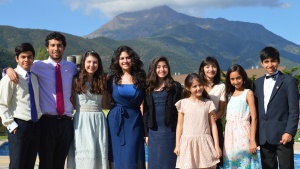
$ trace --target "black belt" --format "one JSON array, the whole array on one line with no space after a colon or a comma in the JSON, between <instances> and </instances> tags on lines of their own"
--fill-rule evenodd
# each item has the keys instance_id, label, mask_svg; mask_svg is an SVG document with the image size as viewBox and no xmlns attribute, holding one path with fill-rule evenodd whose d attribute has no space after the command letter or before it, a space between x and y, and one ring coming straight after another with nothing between
<instances>
[{"instance_id":1,"label":"black belt","mask_svg":"<svg viewBox=\"0 0 300 169\"><path fill-rule=\"evenodd\" d=\"M31 121L33 120L26 120L28 121L17 118L14 118L16 122L17 121L20 120L25 122L32 123L37 123L39 121L36 122Z\"/></svg>"},{"instance_id":2,"label":"black belt","mask_svg":"<svg viewBox=\"0 0 300 169\"><path fill-rule=\"evenodd\" d=\"M72 117L65 115L51 115L46 114L42 115L42 118L57 119L64 119L71 120L72 118Z\"/></svg>"}]
</instances>

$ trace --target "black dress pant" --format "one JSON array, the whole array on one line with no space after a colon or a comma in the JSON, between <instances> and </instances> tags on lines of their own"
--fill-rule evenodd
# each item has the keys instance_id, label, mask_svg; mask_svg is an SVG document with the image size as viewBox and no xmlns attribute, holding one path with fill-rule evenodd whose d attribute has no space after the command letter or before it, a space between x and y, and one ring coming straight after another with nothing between
<instances>
[{"instance_id":1,"label":"black dress pant","mask_svg":"<svg viewBox=\"0 0 300 169\"><path fill-rule=\"evenodd\" d=\"M278 145L272 145L268 143L265 144L260 146L261 156L262 168L265 169L278 169L278 163L279 161L279 165L280 169L294 169L294 155L293 142L290 142L285 145L282 144Z\"/></svg>"},{"instance_id":2,"label":"black dress pant","mask_svg":"<svg viewBox=\"0 0 300 169\"><path fill-rule=\"evenodd\" d=\"M57 116L43 115L40 120L41 126L41 136L39 156L40 161L39 165L39 169L64 169L65 160L68 154L69 148L74 136L74 132L73 121L71 118L57 118Z\"/></svg>"},{"instance_id":3,"label":"black dress pant","mask_svg":"<svg viewBox=\"0 0 300 169\"><path fill-rule=\"evenodd\" d=\"M10 161L9 168L12 169L33 169L35 164L38 149L39 141L39 122L35 123L31 121L26 121L19 119L15 118L14 120L18 125L15 135L12 131L12 133L8 133L9 149L9 153Z\"/></svg>"},{"instance_id":4,"label":"black dress pant","mask_svg":"<svg viewBox=\"0 0 300 169\"><path fill-rule=\"evenodd\" d=\"M219 145L220 148L223 152L224 142L223 127L222 123L222 119L218 119L216 122L217 127L218 131ZM223 167L223 156L221 156L219 160L221 161L217 164L217 167L218 169Z\"/></svg>"}]
</instances>

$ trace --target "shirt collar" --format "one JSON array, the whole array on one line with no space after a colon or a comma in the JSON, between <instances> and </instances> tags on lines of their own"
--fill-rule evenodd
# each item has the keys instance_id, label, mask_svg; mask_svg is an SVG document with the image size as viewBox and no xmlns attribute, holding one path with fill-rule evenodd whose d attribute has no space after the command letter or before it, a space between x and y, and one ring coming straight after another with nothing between
<instances>
[{"instance_id":1,"label":"shirt collar","mask_svg":"<svg viewBox=\"0 0 300 169\"><path fill-rule=\"evenodd\" d=\"M58 62L53 61L50 57L50 55L47 60L48 62L49 63L55 67L57 63ZM62 67L63 66L65 61L65 60L62 59L59 63Z\"/></svg>"},{"instance_id":2,"label":"shirt collar","mask_svg":"<svg viewBox=\"0 0 300 169\"><path fill-rule=\"evenodd\" d=\"M20 66L18 64L17 67L15 69L23 78L27 78L26 77L28 71L27 71Z\"/></svg>"},{"instance_id":3,"label":"shirt collar","mask_svg":"<svg viewBox=\"0 0 300 169\"><path fill-rule=\"evenodd\" d=\"M278 69L277 71L271 74L266 74L266 76L271 76L279 73Z\"/></svg>"}]
</instances>

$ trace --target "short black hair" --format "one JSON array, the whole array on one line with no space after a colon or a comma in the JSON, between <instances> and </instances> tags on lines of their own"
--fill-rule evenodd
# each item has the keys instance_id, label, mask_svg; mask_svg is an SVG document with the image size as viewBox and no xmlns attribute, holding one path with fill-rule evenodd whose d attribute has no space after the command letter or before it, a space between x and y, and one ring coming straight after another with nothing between
<instances>
[{"instance_id":1,"label":"short black hair","mask_svg":"<svg viewBox=\"0 0 300 169\"><path fill-rule=\"evenodd\" d=\"M268 58L276 59L276 60L280 61L280 55L279 51L275 48L270 46L268 46L264 48L260 51L260 58L262 63L263 61L264 60Z\"/></svg>"},{"instance_id":2,"label":"short black hair","mask_svg":"<svg viewBox=\"0 0 300 169\"><path fill-rule=\"evenodd\" d=\"M25 42L26 43L22 43L15 47L15 53L18 59L19 56L22 52L31 51L33 55L33 59L35 56L35 51L31 43Z\"/></svg>"}]
</instances>

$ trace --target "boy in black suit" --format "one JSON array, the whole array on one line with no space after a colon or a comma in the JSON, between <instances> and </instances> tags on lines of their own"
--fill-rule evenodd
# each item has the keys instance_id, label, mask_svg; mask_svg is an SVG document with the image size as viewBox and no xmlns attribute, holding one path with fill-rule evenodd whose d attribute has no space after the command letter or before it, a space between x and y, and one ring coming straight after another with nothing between
<instances>
[{"instance_id":1,"label":"boy in black suit","mask_svg":"<svg viewBox=\"0 0 300 169\"><path fill-rule=\"evenodd\" d=\"M258 115L258 126L259 142L261 153L261 160L263 169L278 169L278 162L281 169L294 169L294 162L293 137L295 136L297 129L299 117L299 110L298 101L299 97L298 92L298 86L296 80L292 77L277 70L278 66L280 63L280 58L278 50L272 47L265 47L260 53L260 57L262 66L266 70L266 75L257 79L254 83L254 90Z\"/></svg>"}]
</instances>

